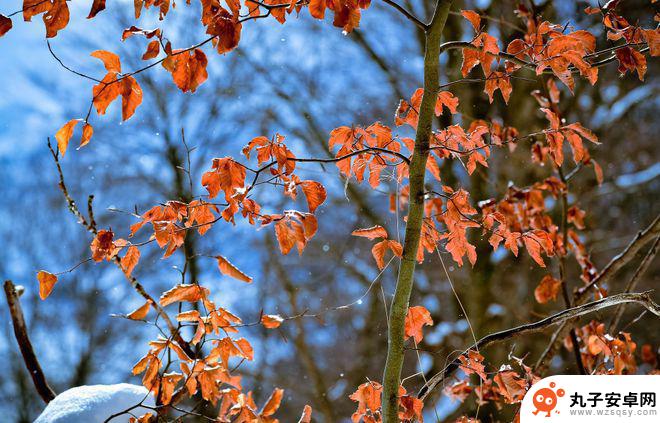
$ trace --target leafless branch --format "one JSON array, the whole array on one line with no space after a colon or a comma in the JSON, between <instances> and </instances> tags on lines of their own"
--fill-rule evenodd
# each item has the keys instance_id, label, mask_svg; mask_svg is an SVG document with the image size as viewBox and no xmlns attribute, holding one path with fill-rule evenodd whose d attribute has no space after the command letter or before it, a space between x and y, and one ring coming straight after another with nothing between
<instances>
[{"instance_id":1,"label":"leafless branch","mask_svg":"<svg viewBox=\"0 0 660 423\"><path fill-rule=\"evenodd\" d=\"M15 337L22 354L25 365L39 395L45 403L49 403L56 395L49 385L39 363L28 335L27 328L15 285L9 280L4 281L4 289L13 325Z\"/></svg>"},{"instance_id":2,"label":"leafless branch","mask_svg":"<svg viewBox=\"0 0 660 423\"><path fill-rule=\"evenodd\" d=\"M426 32L427 28L428 30L428 25L423 22L410 12L400 5L392 0L384 0L382 1L395 9L409 20Z\"/></svg>"}]
</instances>

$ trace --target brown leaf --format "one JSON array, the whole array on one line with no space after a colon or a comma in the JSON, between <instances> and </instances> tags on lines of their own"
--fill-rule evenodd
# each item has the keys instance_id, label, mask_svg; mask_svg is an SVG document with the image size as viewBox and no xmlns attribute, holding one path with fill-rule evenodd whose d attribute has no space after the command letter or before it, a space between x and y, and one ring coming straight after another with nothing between
<instances>
[{"instance_id":1,"label":"brown leaf","mask_svg":"<svg viewBox=\"0 0 660 423\"><path fill-rule=\"evenodd\" d=\"M43 0L23 0L23 16L25 21L31 21L32 17L45 12L51 8L51 4L50 0L45 1Z\"/></svg>"},{"instance_id":2,"label":"brown leaf","mask_svg":"<svg viewBox=\"0 0 660 423\"><path fill-rule=\"evenodd\" d=\"M412 337L415 341L415 343L420 343L423 338L422 326L426 325L433 326L433 321L429 312L424 306L414 306L409 308L405 320L405 339Z\"/></svg>"},{"instance_id":3,"label":"brown leaf","mask_svg":"<svg viewBox=\"0 0 660 423\"><path fill-rule=\"evenodd\" d=\"M536 301L541 304L547 303L551 300L556 300L557 295L561 287L561 281L558 280L549 275L545 275L535 290L534 294Z\"/></svg>"},{"instance_id":4,"label":"brown leaf","mask_svg":"<svg viewBox=\"0 0 660 423\"><path fill-rule=\"evenodd\" d=\"M46 27L46 37L51 38L55 37L59 31L67 26L69 21L69 9L66 0L52 0L52 3L46 14L43 15L43 20Z\"/></svg>"},{"instance_id":5,"label":"brown leaf","mask_svg":"<svg viewBox=\"0 0 660 423\"><path fill-rule=\"evenodd\" d=\"M402 255L403 250L401 245L399 242L392 240L383 240L373 246L372 250L372 254L375 259L380 270L381 270L385 267L384 256L387 250L391 250L394 255L400 258Z\"/></svg>"},{"instance_id":6,"label":"brown leaf","mask_svg":"<svg viewBox=\"0 0 660 423\"><path fill-rule=\"evenodd\" d=\"M195 284L179 284L161 295L159 302L164 307L175 302L195 302L207 298L209 294L208 289Z\"/></svg>"},{"instance_id":7,"label":"brown leaf","mask_svg":"<svg viewBox=\"0 0 660 423\"><path fill-rule=\"evenodd\" d=\"M13 26L12 21L10 18L4 15L0 14L0 37L1 37L9 31L12 27Z\"/></svg>"},{"instance_id":8,"label":"brown leaf","mask_svg":"<svg viewBox=\"0 0 660 423\"><path fill-rule=\"evenodd\" d=\"M260 415L264 417L268 417L274 414L280 406L284 391L283 389L276 388L271 395L264 406L260 414Z\"/></svg>"},{"instance_id":9,"label":"brown leaf","mask_svg":"<svg viewBox=\"0 0 660 423\"><path fill-rule=\"evenodd\" d=\"M354 230L350 235L368 238L370 239L381 238L387 239L388 237L387 231L382 226L376 225L370 228L358 229Z\"/></svg>"},{"instance_id":10,"label":"brown leaf","mask_svg":"<svg viewBox=\"0 0 660 423\"><path fill-rule=\"evenodd\" d=\"M145 52L142 57L142 60L149 60L154 58L157 57L160 51L160 43L158 40L154 40L149 43Z\"/></svg>"},{"instance_id":11,"label":"brown leaf","mask_svg":"<svg viewBox=\"0 0 660 423\"><path fill-rule=\"evenodd\" d=\"M325 201L327 195L324 186L320 183L315 181L309 180L303 180L300 184L305 195L310 213L314 213L317 208Z\"/></svg>"},{"instance_id":12,"label":"brown leaf","mask_svg":"<svg viewBox=\"0 0 660 423\"><path fill-rule=\"evenodd\" d=\"M83 130L81 140L79 147L79 148L83 147L88 144L92 137L94 131L92 125L88 123L84 123Z\"/></svg>"},{"instance_id":13,"label":"brown leaf","mask_svg":"<svg viewBox=\"0 0 660 423\"><path fill-rule=\"evenodd\" d=\"M269 329L274 329L279 327L283 321L284 319L279 315L262 315L261 320L262 325L266 328Z\"/></svg>"},{"instance_id":14,"label":"brown leaf","mask_svg":"<svg viewBox=\"0 0 660 423\"><path fill-rule=\"evenodd\" d=\"M151 302L147 301L146 303L132 312L127 315L126 317L133 320L142 320L145 318L149 311L151 306Z\"/></svg>"},{"instance_id":15,"label":"brown leaf","mask_svg":"<svg viewBox=\"0 0 660 423\"><path fill-rule=\"evenodd\" d=\"M127 120L133 115L136 109L142 103L142 91L136 80L132 76L128 76L121 80L122 88L121 86L122 104L122 120Z\"/></svg>"},{"instance_id":16,"label":"brown leaf","mask_svg":"<svg viewBox=\"0 0 660 423\"><path fill-rule=\"evenodd\" d=\"M87 19L91 19L95 17L98 13L106 8L106 0L93 0L93 4L92 5L88 17L87 15Z\"/></svg>"},{"instance_id":17,"label":"brown leaf","mask_svg":"<svg viewBox=\"0 0 660 423\"><path fill-rule=\"evenodd\" d=\"M42 300L45 300L50 294L55 284L58 280L57 276L46 271L42 270L38 272L37 277L39 284L39 295Z\"/></svg>"},{"instance_id":18,"label":"brown leaf","mask_svg":"<svg viewBox=\"0 0 660 423\"><path fill-rule=\"evenodd\" d=\"M315 18L320 20L324 19L326 7L326 0L310 0L308 7L311 16Z\"/></svg>"},{"instance_id":19,"label":"brown leaf","mask_svg":"<svg viewBox=\"0 0 660 423\"><path fill-rule=\"evenodd\" d=\"M303 411L303 412L298 422L299 423L311 423L311 421L312 407L308 405L305 405Z\"/></svg>"},{"instance_id":20,"label":"brown leaf","mask_svg":"<svg viewBox=\"0 0 660 423\"><path fill-rule=\"evenodd\" d=\"M132 273L140 258L140 252L137 246L130 246L127 251L125 255L121 260L122 269L126 275L126 276L130 277Z\"/></svg>"},{"instance_id":21,"label":"brown leaf","mask_svg":"<svg viewBox=\"0 0 660 423\"><path fill-rule=\"evenodd\" d=\"M480 32L480 24L481 18L479 14L471 10L461 10L461 14L470 22L474 29L476 33Z\"/></svg>"},{"instance_id":22,"label":"brown leaf","mask_svg":"<svg viewBox=\"0 0 660 423\"><path fill-rule=\"evenodd\" d=\"M216 256L218 263L219 270L223 274L244 282L248 283L252 283L252 278L241 271L228 260L222 256Z\"/></svg>"},{"instance_id":23,"label":"brown leaf","mask_svg":"<svg viewBox=\"0 0 660 423\"><path fill-rule=\"evenodd\" d=\"M75 127L78 123L80 119L72 119L60 128L55 135L58 145L58 149L61 155L64 156L73 133Z\"/></svg>"},{"instance_id":24,"label":"brown leaf","mask_svg":"<svg viewBox=\"0 0 660 423\"><path fill-rule=\"evenodd\" d=\"M207 79L208 75L206 69L208 61L203 51L199 49L191 51L174 50L162 63L162 66L171 73L174 81L178 88L185 92L195 92L198 87Z\"/></svg>"}]
</instances>

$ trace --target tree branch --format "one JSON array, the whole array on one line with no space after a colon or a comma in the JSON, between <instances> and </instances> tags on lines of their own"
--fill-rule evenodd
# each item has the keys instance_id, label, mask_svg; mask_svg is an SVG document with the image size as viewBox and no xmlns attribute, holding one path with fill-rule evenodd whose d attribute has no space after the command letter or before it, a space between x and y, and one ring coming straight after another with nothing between
<instances>
[{"instance_id":1,"label":"tree branch","mask_svg":"<svg viewBox=\"0 0 660 423\"><path fill-rule=\"evenodd\" d=\"M660 306L651 299L650 291L641 293L626 293L610 296L597 301L567 309L536 322L523 325L491 334L484 337L464 351L461 355L467 354L471 350L482 349L492 344L504 341L527 334L538 332L550 326L569 321L600 310L622 304L631 303L638 303L656 316L660 317ZM435 387L449 377L460 365L461 361L457 358L440 372L429 379L419 392L419 398L424 400Z\"/></svg>"},{"instance_id":2,"label":"tree branch","mask_svg":"<svg viewBox=\"0 0 660 423\"><path fill-rule=\"evenodd\" d=\"M660 235L660 216L659 214L648 227L638 233L625 249L611 260L596 277L593 281L576 292L574 296L575 299L574 304L579 305L584 303L590 290L606 283L622 268L632 260L646 244ZM539 371L552 357L556 353L558 344L566 335L570 326L570 322L566 322L559 327L553 334L547 347L537 361L534 367L534 371Z\"/></svg>"},{"instance_id":3,"label":"tree branch","mask_svg":"<svg viewBox=\"0 0 660 423\"><path fill-rule=\"evenodd\" d=\"M56 394L49 385L43 372L35 353L27 332L27 328L17 292L14 284L9 280L4 281L4 290L8 305L13 325L15 337L23 357L24 362L30 376L39 395L46 404L55 398Z\"/></svg>"},{"instance_id":4,"label":"tree branch","mask_svg":"<svg viewBox=\"0 0 660 423\"><path fill-rule=\"evenodd\" d=\"M165 323L170 331L172 337L185 351L189 356L194 357L195 355L192 348L181 336L177 327L157 301L151 296L134 276L126 274L123 270L121 260L118 256L114 256L112 260L131 285L145 300L150 302L152 306ZM90 211L89 221L83 216L75 202L69 193L65 183L61 166L59 162L59 156L52 146L48 138L48 147L56 165L59 179L59 186L64 196L70 211L76 217L78 221L86 230L95 235L97 234L96 222L91 212L93 196L88 199L88 208Z\"/></svg>"},{"instance_id":5,"label":"tree branch","mask_svg":"<svg viewBox=\"0 0 660 423\"><path fill-rule=\"evenodd\" d=\"M383 0L383 2L389 5L395 9L403 15L409 20L419 27L423 30L427 30L429 26L423 22L410 12L400 5L392 0Z\"/></svg>"},{"instance_id":6,"label":"tree branch","mask_svg":"<svg viewBox=\"0 0 660 423\"><path fill-rule=\"evenodd\" d=\"M410 202L407 219L401 264L389 315L388 349L383 378L382 411L384 423L398 423L398 395L404 358L404 333L405 319L413 286L417 251L420 240L423 221L426 165L430 150L430 139L432 134L434 109L439 89L440 55L440 41L452 0L437 0L432 20L425 33L424 78L424 91L419 109L419 115L415 138L415 145L409 169Z\"/></svg>"}]
</instances>

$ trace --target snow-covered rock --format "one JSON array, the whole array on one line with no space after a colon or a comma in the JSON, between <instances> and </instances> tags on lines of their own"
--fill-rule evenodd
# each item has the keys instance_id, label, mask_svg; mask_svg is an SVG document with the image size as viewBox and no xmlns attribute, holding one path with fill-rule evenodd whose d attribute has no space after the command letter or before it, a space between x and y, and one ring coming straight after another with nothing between
<instances>
[{"instance_id":1,"label":"snow-covered rock","mask_svg":"<svg viewBox=\"0 0 660 423\"><path fill-rule=\"evenodd\" d=\"M108 417L141 403L147 406L154 407L154 399L143 386L122 383L113 385L99 385L81 386L70 389L58 395L49 403L40 416L36 419L34 423L103 423ZM141 406L130 411L135 415L139 416L151 411ZM114 419L110 421L115 423L128 421L129 413Z\"/></svg>"}]
</instances>

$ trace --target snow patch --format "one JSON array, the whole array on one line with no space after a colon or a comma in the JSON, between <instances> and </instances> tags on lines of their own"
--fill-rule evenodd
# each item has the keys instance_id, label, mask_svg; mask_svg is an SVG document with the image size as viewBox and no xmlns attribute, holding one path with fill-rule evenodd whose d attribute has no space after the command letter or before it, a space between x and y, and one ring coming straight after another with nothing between
<instances>
[{"instance_id":1,"label":"snow patch","mask_svg":"<svg viewBox=\"0 0 660 423\"><path fill-rule=\"evenodd\" d=\"M47 406L34 423L103 423L108 417L141 403L149 407L154 407L154 399L143 386L122 383L113 385L99 385L81 386L70 389L56 396ZM139 416L151 411L143 407L138 407L130 411L135 415ZM114 422L127 421L130 414L125 414L112 420Z\"/></svg>"}]
</instances>

